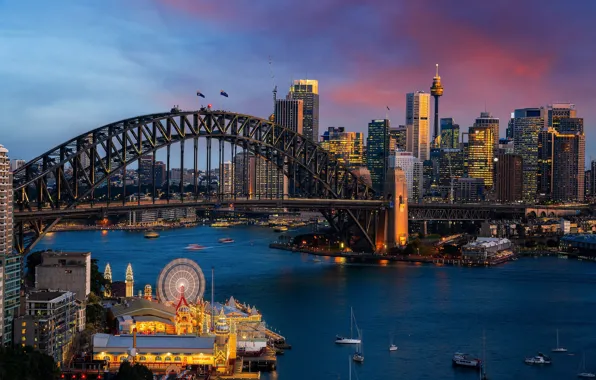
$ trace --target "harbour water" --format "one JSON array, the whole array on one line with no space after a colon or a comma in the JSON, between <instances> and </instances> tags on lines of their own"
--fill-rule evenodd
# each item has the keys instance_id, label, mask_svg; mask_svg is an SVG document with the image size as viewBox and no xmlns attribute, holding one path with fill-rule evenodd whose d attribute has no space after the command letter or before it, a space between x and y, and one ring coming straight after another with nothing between
<instances>
[{"instance_id":1,"label":"harbour water","mask_svg":"<svg viewBox=\"0 0 596 380\"><path fill-rule=\"evenodd\" d=\"M222 300L230 295L259 309L268 323L286 337L293 348L278 358L278 371L263 378L286 380L348 379L348 358L356 347L334 345L335 334L349 334L349 310L352 305L363 336L365 362L354 366L358 379L478 379L478 372L451 367L451 357L456 350L482 356L482 335L485 330L487 368L490 379L574 379L584 350L587 368L596 371L596 264L555 258L523 259L496 267L482 268L403 264L381 266L344 263L339 259L323 259L319 262L308 255L270 249L267 245L280 235L265 227L237 227L228 229L196 228L161 230L159 239L144 239L142 232L114 231L94 231L55 233L43 239L35 249L89 250L100 262L100 271L108 261L112 268L114 280L123 280L127 262L133 263L136 293L148 283L154 286L161 267L174 258L185 257L195 260L203 269L209 286L210 268L215 267L215 298ZM526 366L523 357L535 355L540 350L554 359L551 366ZM556 328L559 332L561 346L568 348L570 353L554 354L549 351L556 346ZM184 247L194 243L208 247L202 251L187 251ZM236 239L234 244L220 244L217 240L224 237ZM399 349L389 353L390 335Z\"/></svg>"}]
</instances>

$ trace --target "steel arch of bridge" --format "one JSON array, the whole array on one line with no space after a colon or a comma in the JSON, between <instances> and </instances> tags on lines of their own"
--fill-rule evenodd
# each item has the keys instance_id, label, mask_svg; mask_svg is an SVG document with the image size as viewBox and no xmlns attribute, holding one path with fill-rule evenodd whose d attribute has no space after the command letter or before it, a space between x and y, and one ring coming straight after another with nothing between
<instances>
[{"instance_id":1,"label":"steel arch of bridge","mask_svg":"<svg viewBox=\"0 0 596 380\"><path fill-rule=\"evenodd\" d=\"M95 203L94 190L103 183L108 183L111 177L126 170L127 166L140 161L141 157L152 154L155 166L155 152L164 147L168 149L168 171L171 145L194 139L195 170L197 159L199 137L207 140L207 167L209 171L211 162L211 145L213 138L220 143L220 163L223 158L221 147L226 142L273 163L278 170L282 171L297 184L297 191L308 197L327 199L374 199L373 190L316 143L295 132L267 120L247 115L202 108L198 111L173 111L135 117L106 125L76 137L35 158L13 173L13 184L15 200L15 213L51 210L70 210L82 203ZM27 253L51 227L60 221L61 217L55 217L49 220L31 219L15 223L15 245L18 252ZM362 216L351 210L338 210L322 213L336 229L343 231L356 226L370 246L374 248L374 231L371 215ZM25 233L29 229L34 232L33 238L26 242ZM183 164L185 144L181 144L181 159ZM197 177L195 173L193 187L197 190ZM126 197L124 185L122 202ZM224 192L218 191L218 196L222 197Z\"/></svg>"}]
</instances>

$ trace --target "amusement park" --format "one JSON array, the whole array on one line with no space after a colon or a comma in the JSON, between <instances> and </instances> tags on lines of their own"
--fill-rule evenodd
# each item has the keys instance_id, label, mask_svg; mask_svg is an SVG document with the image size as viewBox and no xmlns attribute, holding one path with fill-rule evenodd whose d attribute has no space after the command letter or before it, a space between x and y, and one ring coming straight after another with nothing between
<instances>
[{"instance_id":1,"label":"amusement park","mask_svg":"<svg viewBox=\"0 0 596 380\"><path fill-rule=\"evenodd\" d=\"M206 281L202 269L194 260L179 258L168 263L159 274L154 295L151 284L145 285L144 290L135 297L132 265L127 265L124 298L110 292L117 290L107 285L104 297L104 306L107 310L106 331L93 335L91 364L86 369L81 365L66 372L74 378L110 378L118 373L122 366L139 364L146 367L160 378L209 379L258 379L261 371L271 371L276 369L276 355L283 354L283 349L290 349L284 338L267 327L256 307L245 304L231 297L222 303L214 300L213 269L211 275L211 300L205 300ZM107 284L112 284L111 269L108 262L104 275Z\"/></svg>"}]
</instances>

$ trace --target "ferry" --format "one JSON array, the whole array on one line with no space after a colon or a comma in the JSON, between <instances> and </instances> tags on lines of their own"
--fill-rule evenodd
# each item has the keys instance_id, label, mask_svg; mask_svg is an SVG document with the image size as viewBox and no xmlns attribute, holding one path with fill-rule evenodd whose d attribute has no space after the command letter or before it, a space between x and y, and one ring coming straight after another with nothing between
<instances>
[{"instance_id":1,"label":"ferry","mask_svg":"<svg viewBox=\"0 0 596 380\"><path fill-rule=\"evenodd\" d=\"M218 222L211 224L211 227L218 228L228 228L230 225L230 223L226 222Z\"/></svg>"},{"instance_id":2,"label":"ferry","mask_svg":"<svg viewBox=\"0 0 596 380\"><path fill-rule=\"evenodd\" d=\"M464 353L462 353L458 352L454 354L452 361L454 366L459 366L479 368L482 366L482 362L480 359L476 358L471 355Z\"/></svg>"},{"instance_id":3,"label":"ferry","mask_svg":"<svg viewBox=\"0 0 596 380\"><path fill-rule=\"evenodd\" d=\"M205 249L205 247L198 244L190 244L185 248L188 250L192 250L197 251Z\"/></svg>"},{"instance_id":4,"label":"ferry","mask_svg":"<svg viewBox=\"0 0 596 380\"><path fill-rule=\"evenodd\" d=\"M147 231L144 235L145 238L148 239L154 239L159 237L160 236L157 232L153 231Z\"/></svg>"},{"instance_id":5,"label":"ferry","mask_svg":"<svg viewBox=\"0 0 596 380\"><path fill-rule=\"evenodd\" d=\"M524 362L527 364L551 364L551 359L547 356L541 353L537 353L539 354L533 357L525 358Z\"/></svg>"},{"instance_id":6,"label":"ferry","mask_svg":"<svg viewBox=\"0 0 596 380\"><path fill-rule=\"evenodd\" d=\"M221 238L217 241L220 243L224 244L233 243L234 241L233 239L229 238Z\"/></svg>"},{"instance_id":7,"label":"ferry","mask_svg":"<svg viewBox=\"0 0 596 380\"><path fill-rule=\"evenodd\" d=\"M284 232L288 231L288 227L284 226L279 226L274 228L274 232Z\"/></svg>"}]
</instances>

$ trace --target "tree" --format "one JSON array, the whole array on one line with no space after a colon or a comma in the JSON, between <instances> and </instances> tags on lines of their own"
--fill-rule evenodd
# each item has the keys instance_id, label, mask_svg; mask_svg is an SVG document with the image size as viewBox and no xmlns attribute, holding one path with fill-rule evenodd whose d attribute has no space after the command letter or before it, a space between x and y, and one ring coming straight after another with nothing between
<instances>
[{"instance_id":1,"label":"tree","mask_svg":"<svg viewBox=\"0 0 596 380\"><path fill-rule=\"evenodd\" d=\"M15 379L38 380L43 380L50 379L59 374L58 369L52 357L40 352L34 350L29 346L24 348L0 348L0 379Z\"/></svg>"},{"instance_id":2,"label":"tree","mask_svg":"<svg viewBox=\"0 0 596 380\"><path fill-rule=\"evenodd\" d=\"M91 292L100 297L102 297L107 281L103 276L103 272L99 272L98 261L97 259L91 259Z\"/></svg>"},{"instance_id":3,"label":"tree","mask_svg":"<svg viewBox=\"0 0 596 380\"><path fill-rule=\"evenodd\" d=\"M152 371L145 366L137 363L134 366L127 362L126 361L121 363L118 373L115 380L153 380L153 375Z\"/></svg>"}]
</instances>

